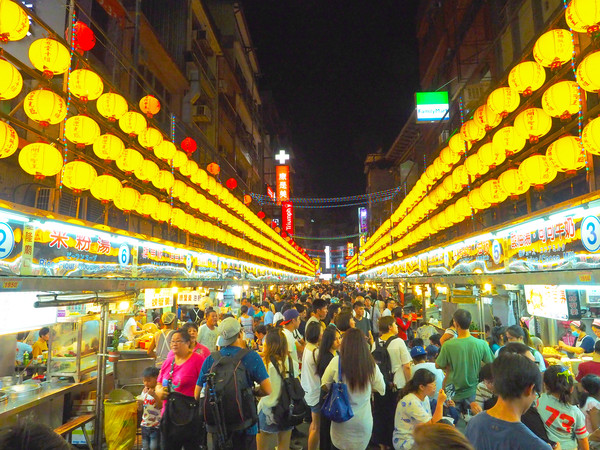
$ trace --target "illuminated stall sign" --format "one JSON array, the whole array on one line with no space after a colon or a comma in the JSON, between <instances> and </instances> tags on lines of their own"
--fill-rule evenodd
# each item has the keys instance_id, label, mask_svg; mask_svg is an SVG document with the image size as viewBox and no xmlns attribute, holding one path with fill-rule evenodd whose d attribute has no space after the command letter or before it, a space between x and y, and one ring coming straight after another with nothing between
<instances>
[{"instance_id":1,"label":"illuminated stall sign","mask_svg":"<svg viewBox=\"0 0 600 450\"><path fill-rule=\"evenodd\" d=\"M285 165L277 165L276 168L276 178L277 182L276 187L277 203L279 206L283 202L289 201L290 197L290 187L289 166Z\"/></svg>"},{"instance_id":2,"label":"illuminated stall sign","mask_svg":"<svg viewBox=\"0 0 600 450\"><path fill-rule=\"evenodd\" d=\"M178 293L177 300L177 305L196 305L200 303L202 296L199 291L183 291Z\"/></svg>"},{"instance_id":3,"label":"illuminated stall sign","mask_svg":"<svg viewBox=\"0 0 600 450\"><path fill-rule=\"evenodd\" d=\"M205 253L196 254L195 261L195 271L193 275L194 278L202 280L213 280L221 278L220 272L218 266L218 258L217 256Z\"/></svg>"},{"instance_id":4,"label":"illuminated stall sign","mask_svg":"<svg viewBox=\"0 0 600 450\"><path fill-rule=\"evenodd\" d=\"M282 226L283 230L289 234L294 234L294 220L293 203L289 201L284 201L286 202L282 202Z\"/></svg>"},{"instance_id":5,"label":"illuminated stall sign","mask_svg":"<svg viewBox=\"0 0 600 450\"><path fill-rule=\"evenodd\" d=\"M349 259L353 257L354 255L354 245L352 242L348 242L347 245L347 259Z\"/></svg>"},{"instance_id":6,"label":"illuminated stall sign","mask_svg":"<svg viewBox=\"0 0 600 450\"><path fill-rule=\"evenodd\" d=\"M568 308L566 291L559 286L549 285L525 285L525 295L528 313L536 316L560 320L569 320L569 308Z\"/></svg>"},{"instance_id":7,"label":"illuminated stall sign","mask_svg":"<svg viewBox=\"0 0 600 450\"><path fill-rule=\"evenodd\" d=\"M277 200L276 194L274 189L269 185L267 185L266 189L268 197L274 202L278 201Z\"/></svg>"},{"instance_id":8,"label":"illuminated stall sign","mask_svg":"<svg viewBox=\"0 0 600 450\"><path fill-rule=\"evenodd\" d=\"M220 272L225 279L236 279L238 280L242 279L242 264L238 261L225 259L221 259L220 262L221 267Z\"/></svg>"},{"instance_id":9,"label":"illuminated stall sign","mask_svg":"<svg viewBox=\"0 0 600 450\"><path fill-rule=\"evenodd\" d=\"M194 271L194 256L189 252L183 250L161 245L144 242L139 246L138 255L138 276L143 278L148 277L160 276L192 278Z\"/></svg>"},{"instance_id":10,"label":"illuminated stall sign","mask_svg":"<svg viewBox=\"0 0 600 450\"><path fill-rule=\"evenodd\" d=\"M504 271L503 256L504 252L500 240L485 239L480 241L475 241L466 245L461 245L446 252L444 266L448 273L455 274L490 273Z\"/></svg>"},{"instance_id":11,"label":"illuminated stall sign","mask_svg":"<svg viewBox=\"0 0 600 450\"><path fill-rule=\"evenodd\" d=\"M46 223L42 227L35 229L32 248L26 243L26 250L32 252L30 272L26 275L38 275L72 277L128 277L133 276L134 261L136 248L119 236L96 232L92 229L74 227L59 223Z\"/></svg>"},{"instance_id":12,"label":"illuminated stall sign","mask_svg":"<svg viewBox=\"0 0 600 450\"><path fill-rule=\"evenodd\" d=\"M0 275L16 275L20 273L21 269L24 234L24 228L23 223L9 219L5 219L0 216Z\"/></svg>"},{"instance_id":13,"label":"illuminated stall sign","mask_svg":"<svg viewBox=\"0 0 600 450\"><path fill-rule=\"evenodd\" d=\"M162 289L144 289L144 304L146 309L162 308L171 307L174 305L173 299L173 293L171 288L166 288Z\"/></svg>"}]
</instances>

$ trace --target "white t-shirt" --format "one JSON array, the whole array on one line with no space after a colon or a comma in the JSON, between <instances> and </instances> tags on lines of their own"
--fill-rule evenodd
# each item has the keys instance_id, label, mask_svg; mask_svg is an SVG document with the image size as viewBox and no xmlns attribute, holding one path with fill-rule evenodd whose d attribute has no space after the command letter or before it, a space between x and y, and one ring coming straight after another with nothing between
<instances>
[{"instance_id":1,"label":"white t-shirt","mask_svg":"<svg viewBox=\"0 0 600 450\"><path fill-rule=\"evenodd\" d=\"M437 368L433 362L426 362L417 364L411 366L411 378L417 370L422 369L426 369L435 375L436 379L436 389L435 394L431 397L437 400L439 390L443 388L444 377L444 373L441 369Z\"/></svg>"},{"instance_id":2,"label":"white t-shirt","mask_svg":"<svg viewBox=\"0 0 600 450\"><path fill-rule=\"evenodd\" d=\"M135 318L136 317L130 317L125 324L123 330L123 334L128 341L133 341L135 338L135 331L137 331L137 324Z\"/></svg>"},{"instance_id":3,"label":"white t-shirt","mask_svg":"<svg viewBox=\"0 0 600 450\"><path fill-rule=\"evenodd\" d=\"M413 449L414 441L412 434L416 426L423 423L429 422L432 418L429 398L427 396L422 402L413 392L405 396L398 402L395 413L393 439L393 445L395 450L403 449Z\"/></svg>"},{"instance_id":4,"label":"white t-shirt","mask_svg":"<svg viewBox=\"0 0 600 450\"><path fill-rule=\"evenodd\" d=\"M282 313L280 312L276 312L274 315L273 319L273 323L274 325L278 323L277 322L284 319L284 317Z\"/></svg>"},{"instance_id":5,"label":"white t-shirt","mask_svg":"<svg viewBox=\"0 0 600 450\"><path fill-rule=\"evenodd\" d=\"M142 392L137 398L143 402L143 413L142 417L141 426L144 427L158 428L160 423L161 414L161 410L155 406L155 398L149 394L145 387Z\"/></svg>"},{"instance_id":6,"label":"white t-shirt","mask_svg":"<svg viewBox=\"0 0 600 450\"><path fill-rule=\"evenodd\" d=\"M305 392L305 401L310 406L314 406L318 404L320 395L321 385L321 380L319 376L316 372L316 361L318 358L318 349L313 344L307 343L303 353L302 361L301 384Z\"/></svg>"},{"instance_id":7,"label":"white t-shirt","mask_svg":"<svg viewBox=\"0 0 600 450\"><path fill-rule=\"evenodd\" d=\"M390 356L391 368L394 375L394 383L399 390L406 384L406 381L402 367L405 364L411 363L412 359L403 339L397 338L391 341L387 349ZM385 341L380 340L379 339L380 345L385 345ZM372 344L371 351L375 350L375 343Z\"/></svg>"},{"instance_id":8,"label":"white t-shirt","mask_svg":"<svg viewBox=\"0 0 600 450\"><path fill-rule=\"evenodd\" d=\"M591 396L587 398L585 405L581 409L585 416L586 426L587 431L591 434L595 431L593 428L591 420L590 415L591 410L596 409L600 410L600 402L595 398Z\"/></svg>"},{"instance_id":9,"label":"white t-shirt","mask_svg":"<svg viewBox=\"0 0 600 450\"><path fill-rule=\"evenodd\" d=\"M296 342L293 333L287 329L283 327L283 332L285 335L288 346L288 350L292 358L294 367L293 368L295 377L298 377L300 373L298 355L296 347Z\"/></svg>"},{"instance_id":10,"label":"white t-shirt","mask_svg":"<svg viewBox=\"0 0 600 450\"><path fill-rule=\"evenodd\" d=\"M381 315L381 317L391 316L391 312L390 310L386 308Z\"/></svg>"},{"instance_id":11,"label":"white t-shirt","mask_svg":"<svg viewBox=\"0 0 600 450\"><path fill-rule=\"evenodd\" d=\"M199 329L197 340L199 343L205 346L212 352L216 351L216 343L219 336L218 330L216 326L212 330L204 323Z\"/></svg>"}]
</instances>

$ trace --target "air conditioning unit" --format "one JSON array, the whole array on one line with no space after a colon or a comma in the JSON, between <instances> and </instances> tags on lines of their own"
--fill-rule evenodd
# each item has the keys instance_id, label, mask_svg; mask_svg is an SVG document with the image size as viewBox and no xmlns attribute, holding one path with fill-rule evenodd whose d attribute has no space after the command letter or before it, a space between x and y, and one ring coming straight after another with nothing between
<instances>
[{"instance_id":1,"label":"air conditioning unit","mask_svg":"<svg viewBox=\"0 0 600 450\"><path fill-rule=\"evenodd\" d=\"M192 120L197 123L202 123L211 122L212 118L212 113L210 107L206 105L192 105L191 112Z\"/></svg>"}]
</instances>

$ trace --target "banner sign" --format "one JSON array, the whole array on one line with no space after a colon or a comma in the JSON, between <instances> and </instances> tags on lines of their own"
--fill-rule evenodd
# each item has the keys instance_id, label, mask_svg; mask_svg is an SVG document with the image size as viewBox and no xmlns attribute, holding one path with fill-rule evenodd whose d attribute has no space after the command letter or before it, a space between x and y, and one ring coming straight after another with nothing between
<instances>
[{"instance_id":1,"label":"banner sign","mask_svg":"<svg viewBox=\"0 0 600 450\"><path fill-rule=\"evenodd\" d=\"M359 234L367 233L368 231L367 209L366 207L362 207L358 208L359 230Z\"/></svg>"},{"instance_id":2,"label":"banner sign","mask_svg":"<svg viewBox=\"0 0 600 450\"><path fill-rule=\"evenodd\" d=\"M279 206L282 202L289 201L290 197L290 185L289 170L289 166L285 165L277 165L276 168L276 189L277 203Z\"/></svg>"},{"instance_id":3,"label":"banner sign","mask_svg":"<svg viewBox=\"0 0 600 450\"><path fill-rule=\"evenodd\" d=\"M266 186L266 191L269 198L274 202L276 202L277 201L276 196L276 194L273 188L269 185Z\"/></svg>"},{"instance_id":4,"label":"banner sign","mask_svg":"<svg viewBox=\"0 0 600 450\"><path fill-rule=\"evenodd\" d=\"M293 203L289 201L284 201L286 202L282 202L282 230L289 234L294 234L294 220L293 207Z\"/></svg>"},{"instance_id":5,"label":"banner sign","mask_svg":"<svg viewBox=\"0 0 600 450\"><path fill-rule=\"evenodd\" d=\"M0 217L0 275L14 275L20 273L22 260L21 260L24 232L24 228L23 223Z\"/></svg>"},{"instance_id":6,"label":"banner sign","mask_svg":"<svg viewBox=\"0 0 600 450\"><path fill-rule=\"evenodd\" d=\"M349 259L353 257L354 255L354 245L352 242L348 242L347 245L347 259Z\"/></svg>"},{"instance_id":7,"label":"banner sign","mask_svg":"<svg viewBox=\"0 0 600 450\"><path fill-rule=\"evenodd\" d=\"M183 291L178 293L177 300L177 305L195 305L199 304L202 297L199 291Z\"/></svg>"},{"instance_id":8,"label":"banner sign","mask_svg":"<svg viewBox=\"0 0 600 450\"><path fill-rule=\"evenodd\" d=\"M162 289L144 289L144 307L147 309L161 308L172 307L174 303L173 300L173 293L171 288L166 288Z\"/></svg>"}]
</instances>

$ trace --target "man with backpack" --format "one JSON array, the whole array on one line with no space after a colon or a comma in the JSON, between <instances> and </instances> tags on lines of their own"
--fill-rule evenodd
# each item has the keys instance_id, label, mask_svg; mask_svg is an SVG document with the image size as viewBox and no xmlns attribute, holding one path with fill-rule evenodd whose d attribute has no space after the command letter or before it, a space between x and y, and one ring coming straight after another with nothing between
<instances>
[{"instance_id":1,"label":"man with backpack","mask_svg":"<svg viewBox=\"0 0 600 450\"><path fill-rule=\"evenodd\" d=\"M395 414L398 392L411 377L410 364L412 360L404 341L398 337L398 328L394 317L390 316L380 317L378 325L380 336L375 341L372 347L372 355L382 374L386 385L385 395L374 394L373 411L374 423L372 443L379 444L392 447L392 441L394 425L389 418Z\"/></svg>"},{"instance_id":2,"label":"man with backpack","mask_svg":"<svg viewBox=\"0 0 600 450\"><path fill-rule=\"evenodd\" d=\"M195 394L200 404L200 412L204 419L209 435L209 449L222 450L235 448L242 449L256 449L257 419L257 412L252 389L254 383L260 384L259 396L271 394L271 384L263 362L257 352L248 349L240 323L233 317L224 320L218 327L221 346L220 351L213 352L204 362L197 383Z\"/></svg>"}]
</instances>

